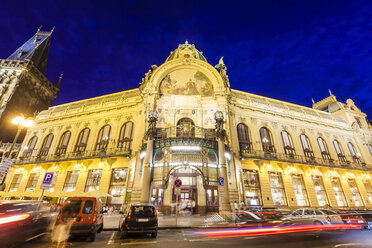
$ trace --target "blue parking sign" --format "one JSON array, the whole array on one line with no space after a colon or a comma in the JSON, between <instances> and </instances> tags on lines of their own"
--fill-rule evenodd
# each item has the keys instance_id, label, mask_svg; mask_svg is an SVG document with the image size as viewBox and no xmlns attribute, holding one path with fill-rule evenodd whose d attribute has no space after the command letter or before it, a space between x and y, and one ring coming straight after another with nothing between
<instances>
[{"instance_id":1,"label":"blue parking sign","mask_svg":"<svg viewBox=\"0 0 372 248\"><path fill-rule=\"evenodd\" d=\"M219 186L224 186L224 178L223 177L220 177L218 178Z\"/></svg>"},{"instance_id":2,"label":"blue parking sign","mask_svg":"<svg viewBox=\"0 0 372 248\"><path fill-rule=\"evenodd\" d=\"M45 173L45 174L42 184L51 184L53 177L53 173Z\"/></svg>"}]
</instances>

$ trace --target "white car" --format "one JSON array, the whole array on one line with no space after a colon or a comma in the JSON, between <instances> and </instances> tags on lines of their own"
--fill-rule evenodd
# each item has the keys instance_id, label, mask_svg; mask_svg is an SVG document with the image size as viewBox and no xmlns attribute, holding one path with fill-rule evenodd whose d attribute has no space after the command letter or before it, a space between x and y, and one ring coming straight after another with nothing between
<instances>
[{"instance_id":1,"label":"white car","mask_svg":"<svg viewBox=\"0 0 372 248\"><path fill-rule=\"evenodd\" d=\"M344 223L341 217L335 212L327 209L307 208L301 208L293 212L282 219L286 224L320 224L324 225L331 224L342 224Z\"/></svg>"}]
</instances>

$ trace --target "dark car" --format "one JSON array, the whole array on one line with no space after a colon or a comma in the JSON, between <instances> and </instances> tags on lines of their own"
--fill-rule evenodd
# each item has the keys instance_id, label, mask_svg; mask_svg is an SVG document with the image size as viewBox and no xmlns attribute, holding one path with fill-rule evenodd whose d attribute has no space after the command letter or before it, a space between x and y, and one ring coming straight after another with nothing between
<instances>
[{"instance_id":1,"label":"dark car","mask_svg":"<svg viewBox=\"0 0 372 248\"><path fill-rule=\"evenodd\" d=\"M370 230L372 229L372 210L355 210L357 214L358 213L366 222L366 228Z\"/></svg>"},{"instance_id":2,"label":"dark car","mask_svg":"<svg viewBox=\"0 0 372 248\"><path fill-rule=\"evenodd\" d=\"M150 204L136 204L134 205L128 205L124 212L122 214L119 225L119 229L121 232L121 238L125 238L127 234L132 233L149 233L153 238L157 238L158 228L158 222L157 213L154 205Z\"/></svg>"},{"instance_id":3,"label":"dark car","mask_svg":"<svg viewBox=\"0 0 372 248\"><path fill-rule=\"evenodd\" d=\"M0 242L3 246L0 247L7 247L21 243L31 239L46 232L54 215L44 203L37 201L0 201Z\"/></svg>"},{"instance_id":4,"label":"dark car","mask_svg":"<svg viewBox=\"0 0 372 248\"><path fill-rule=\"evenodd\" d=\"M365 219L363 218L361 214L354 210L336 209L335 211L338 213L344 222L344 223L348 224L361 225L362 229L364 229L367 227L367 223Z\"/></svg>"}]
</instances>

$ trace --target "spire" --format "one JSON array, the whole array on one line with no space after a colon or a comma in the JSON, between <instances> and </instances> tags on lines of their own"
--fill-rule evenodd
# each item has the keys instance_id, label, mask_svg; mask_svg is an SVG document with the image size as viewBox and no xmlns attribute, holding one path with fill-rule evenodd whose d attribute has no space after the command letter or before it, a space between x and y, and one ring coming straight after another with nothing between
<instances>
[{"instance_id":1,"label":"spire","mask_svg":"<svg viewBox=\"0 0 372 248\"><path fill-rule=\"evenodd\" d=\"M61 83L63 76L63 72L62 72L56 84L57 87L60 88Z\"/></svg>"},{"instance_id":2,"label":"spire","mask_svg":"<svg viewBox=\"0 0 372 248\"><path fill-rule=\"evenodd\" d=\"M50 41L50 37L54 29L54 27L50 32L41 31L42 26L40 26L35 34L19 48L12 54L6 59L11 60L19 60L23 61L27 59L33 62L34 66L40 70L44 75L46 72L47 62L49 53Z\"/></svg>"},{"instance_id":3,"label":"spire","mask_svg":"<svg viewBox=\"0 0 372 248\"><path fill-rule=\"evenodd\" d=\"M311 99L312 101L313 106L315 103L314 99L313 98Z\"/></svg>"},{"instance_id":4,"label":"spire","mask_svg":"<svg viewBox=\"0 0 372 248\"><path fill-rule=\"evenodd\" d=\"M328 89L330 96L334 96L333 95L330 89Z\"/></svg>"}]
</instances>

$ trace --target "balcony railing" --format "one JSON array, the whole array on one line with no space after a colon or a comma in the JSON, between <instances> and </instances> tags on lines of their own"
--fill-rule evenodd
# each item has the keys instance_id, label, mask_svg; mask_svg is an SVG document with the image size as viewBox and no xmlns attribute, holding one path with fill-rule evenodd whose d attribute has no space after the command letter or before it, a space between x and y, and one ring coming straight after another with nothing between
<instances>
[{"instance_id":1,"label":"balcony railing","mask_svg":"<svg viewBox=\"0 0 372 248\"><path fill-rule=\"evenodd\" d=\"M205 139L214 140L216 139L216 136L215 129L208 129L195 126L187 125L180 125L182 126L177 126L166 128L157 128L156 130L156 134L155 139L177 138L201 138Z\"/></svg>"},{"instance_id":2,"label":"balcony railing","mask_svg":"<svg viewBox=\"0 0 372 248\"><path fill-rule=\"evenodd\" d=\"M127 157L131 155L131 149L121 148L110 148L112 149L95 150L80 152L73 152L61 154L51 154L44 156L39 155L35 156L24 157L20 156L15 162L14 164L27 164L34 163L53 162L73 160L78 160L94 158L117 157L115 156Z\"/></svg>"},{"instance_id":3,"label":"balcony railing","mask_svg":"<svg viewBox=\"0 0 372 248\"><path fill-rule=\"evenodd\" d=\"M331 159L327 159L312 157L308 157L300 155L285 154L260 151L257 150L253 151L248 151L246 150L240 153L242 158L255 158L275 161L279 161L293 163L297 163L315 165L331 167L340 168L344 168L364 170L372 170L372 166L365 163L364 162L356 163L351 159L350 161L344 161L346 162Z\"/></svg>"}]
</instances>

